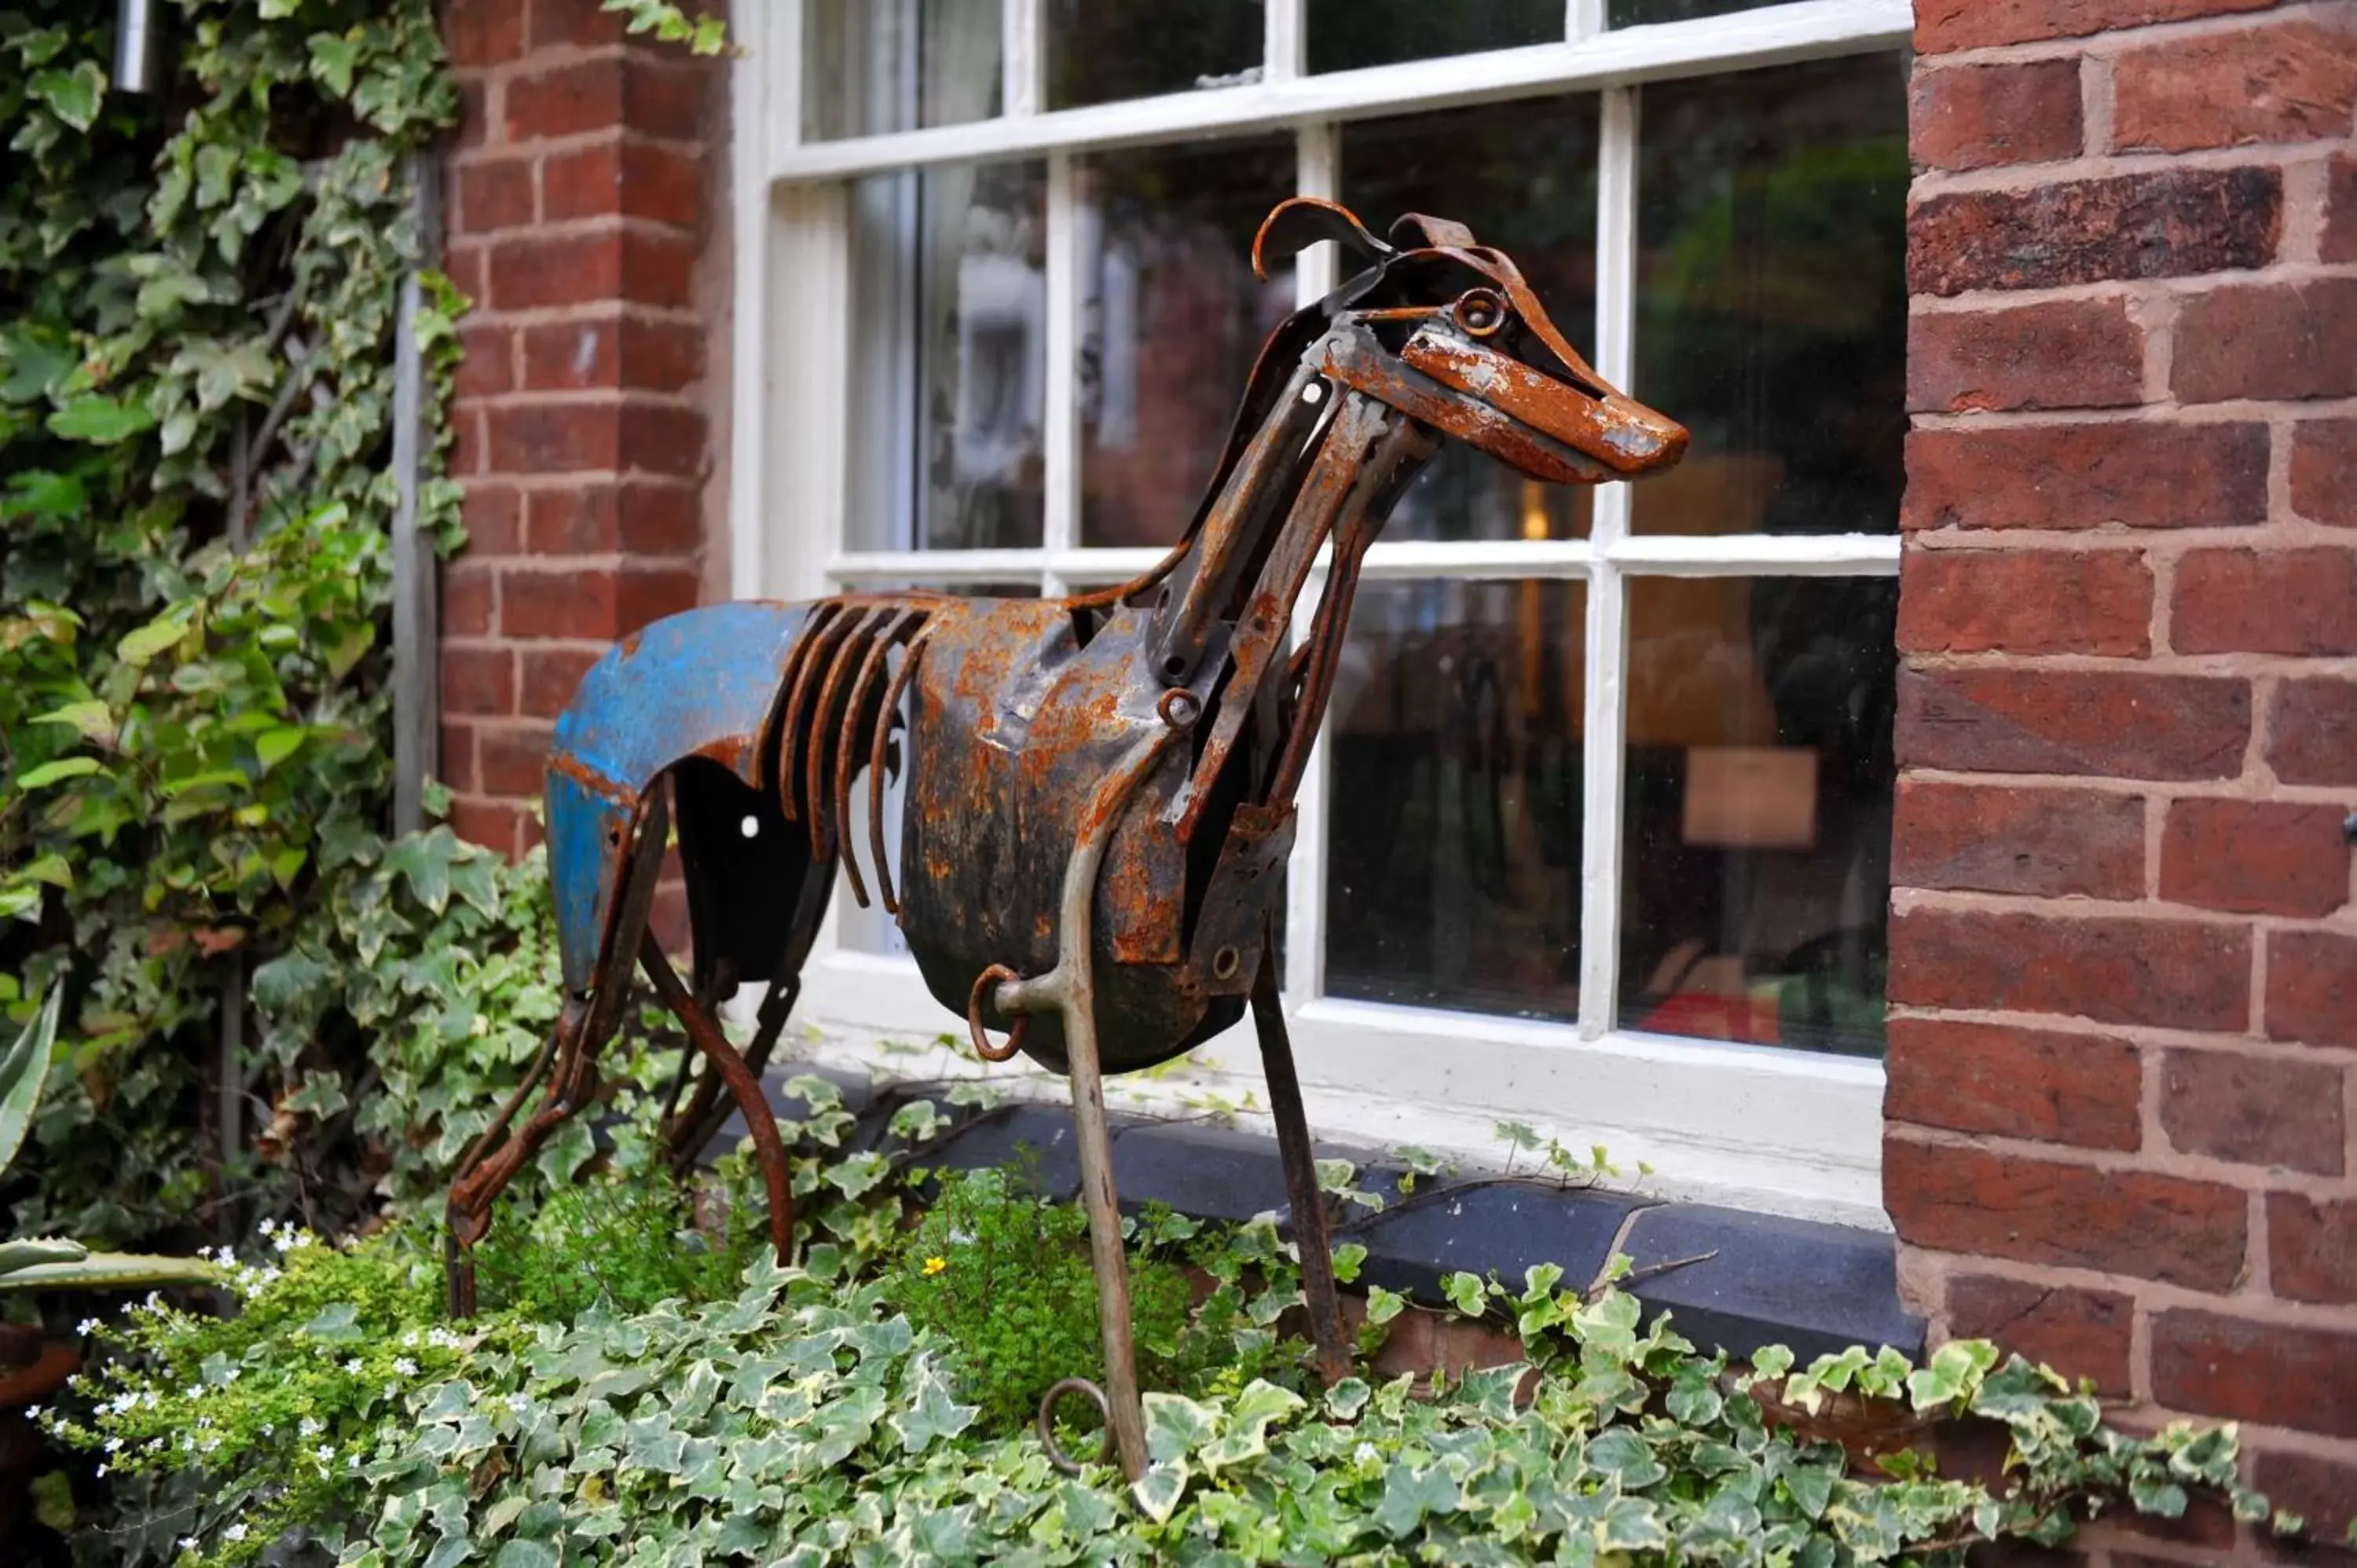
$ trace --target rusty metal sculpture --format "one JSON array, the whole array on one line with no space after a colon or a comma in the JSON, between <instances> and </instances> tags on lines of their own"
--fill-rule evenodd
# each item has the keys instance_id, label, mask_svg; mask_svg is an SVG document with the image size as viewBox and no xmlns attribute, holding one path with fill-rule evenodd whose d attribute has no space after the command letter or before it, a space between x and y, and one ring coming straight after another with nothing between
<instances>
[{"instance_id":1,"label":"rusty metal sculpture","mask_svg":"<svg viewBox=\"0 0 2357 1568\"><path fill-rule=\"evenodd\" d=\"M736 1104L754 1136L781 1256L791 1229L786 1156L757 1078L779 1036L838 868L863 906L871 889L845 832L854 779L866 770L868 870L934 997L965 1015L976 1050L994 1062L1021 1053L1070 1076L1104 1338L1106 1387L1078 1384L1103 1405L1114 1449L1134 1477L1145 1455L1101 1077L1165 1061L1234 1024L1250 1003L1264 1055L1318 1367L1330 1380L1349 1366L1309 1137L1268 954L1269 918L1294 832L1294 795L1331 691L1361 564L1391 507L1443 439L1459 439L1538 480L1587 484L1661 470L1679 459L1686 432L1606 384L1555 328L1512 260L1454 222L1410 214L1383 242L1336 203L1297 198L1274 209L1254 242L1254 267L1329 239L1370 260L1364 271L1280 325L1259 355L1219 469L1182 540L1156 568L1123 587L1052 601L963 598L925 592L848 594L803 606L739 601L676 615L626 640L588 673L556 731L545 803L567 1004L551 1039L517 1092L462 1160L448 1203L452 1310L472 1310L471 1246L486 1231L494 1197L559 1122L594 1097L597 1053L617 1026L636 962L691 1040L663 1129L676 1159L693 1158ZM683 982L646 929L671 811L676 812L694 958ZM906 786L898 886L885 851L885 782L905 693ZM715 1008L748 979L769 983L751 1047L741 1056L721 1031ZM1309 636L1288 652L1293 610L1321 548L1332 554ZM542 1101L518 1126L523 1099L544 1082ZM708 1064L680 1101L694 1054Z\"/></svg>"}]
</instances>

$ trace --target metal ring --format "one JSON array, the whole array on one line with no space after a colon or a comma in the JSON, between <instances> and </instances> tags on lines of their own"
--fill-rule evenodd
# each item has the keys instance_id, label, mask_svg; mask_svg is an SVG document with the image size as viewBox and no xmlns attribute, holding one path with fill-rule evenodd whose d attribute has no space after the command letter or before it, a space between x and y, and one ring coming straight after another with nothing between
<instances>
[{"instance_id":1,"label":"metal ring","mask_svg":"<svg viewBox=\"0 0 2357 1568\"><path fill-rule=\"evenodd\" d=\"M1508 307L1505 299L1494 290L1478 286L1466 291L1450 306L1451 319L1474 338L1487 338L1500 332L1508 319Z\"/></svg>"},{"instance_id":2,"label":"metal ring","mask_svg":"<svg viewBox=\"0 0 2357 1568\"><path fill-rule=\"evenodd\" d=\"M1157 713L1164 722L1174 730L1184 730L1192 726L1200 714L1200 703L1192 693L1183 688L1172 688L1165 692L1157 703Z\"/></svg>"},{"instance_id":3,"label":"metal ring","mask_svg":"<svg viewBox=\"0 0 2357 1568\"><path fill-rule=\"evenodd\" d=\"M1052 1466L1062 1474L1074 1477L1082 1473L1082 1466L1067 1455L1056 1441L1053 1429L1053 1413L1056 1405L1066 1396L1076 1392L1086 1396L1096 1404L1104 1422L1104 1439L1098 1463L1112 1464L1115 1450L1109 1401L1103 1390L1092 1380L1073 1376L1056 1382L1041 1397L1037 1418L1037 1432Z\"/></svg>"},{"instance_id":4,"label":"metal ring","mask_svg":"<svg viewBox=\"0 0 2357 1568\"><path fill-rule=\"evenodd\" d=\"M1020 1051L1028 1031L1028 1016L1017 1015L1014 1019L1004 1047L995 1047L990 1044L981 1014L986 990L1002 982L1019 982L1023 977L1005 964L993 963L985 968L977 977L971 991L966 1014L971 1043L978 1055L985 1061L996 1063L1008 1060Z\"/></svg>"}]
</instances>

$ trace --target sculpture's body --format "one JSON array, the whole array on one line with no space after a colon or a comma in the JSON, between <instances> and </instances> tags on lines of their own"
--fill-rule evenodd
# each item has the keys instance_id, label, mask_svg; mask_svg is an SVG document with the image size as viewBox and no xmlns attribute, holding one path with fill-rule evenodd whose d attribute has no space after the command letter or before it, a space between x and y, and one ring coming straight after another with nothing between
<instances>
[{"instance_id":1,"label":"sculpture's body","mask_svg":"<svg viewBox=\"0 0 2357 1568\"><path fill-rule=\"evenodd\" d=\"M618 1024L631 964L640 962L711 1066L665 1128L676 1155L691 1158L725 1118L724 1083L753 1129L770 1186L772 1233L783 1251L791 1219L783 1154L756 1079L781 1028L839 864L862 904L873 881L937 999L966 1014L978 1048L996 1060L1020 1050L1072 1077L1084 1185L1105 1311L1110 1425L1131 1473L1143 1459L1099 1074L1161 1062L1255 1011L1321 1363L1330 1378L1347 1365L1311 1154L1266 950L1268 917L1292 838L1294 794L1329 693L1361 561L1394 499L1443 438L1463 439L1536 479L1587 483L1667 467L1684 450L1684 431L1606 386L1555 329L1510 261L1453 224L1412 216L1395 226L1424 243L1394 251L1338 207L1304 199L1283 204L1264 226L1254 253L1338 239L1377 264L1280 327L1261 353L1221 468L1183 541L1151 574L1121 588L1058 601L966 599L926 593L847 595L805 607L728 603L673 617L628 640L591 671L558 727L548 775L548 832L569 1004L532 1081L549 1079L542 1107L511 1133L522 1090L464 1162L451 1197L454 1306L471 1306L464 1251L487 1228L490 1200L554 1125L595 1091L594 1054ZM645 931L669 811L676 811L694 937L694 972L683 983ZM888 742L904 690L909 694L899 878L888 866L882 829ZM754 1044L741 1058L720 1033L713 1008L746 979L770 983ZM1287 653L1293 609L1321 546L1333 553L1310 637ZM854 779L866 773L867 851L843 842ZM983 1032L993 1021L1015 1031L999 1048Z\"/></svg>"}]
</instances>

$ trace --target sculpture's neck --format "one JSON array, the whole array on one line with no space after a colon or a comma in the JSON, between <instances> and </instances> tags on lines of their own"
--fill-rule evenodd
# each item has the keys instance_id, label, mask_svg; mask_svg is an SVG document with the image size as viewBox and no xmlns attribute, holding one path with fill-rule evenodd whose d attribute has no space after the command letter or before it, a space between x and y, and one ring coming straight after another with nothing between
<instances>
[{"instance_id":1,"label":"sculpture's neck","mask_svg":"<svg viewBox=\"0 0 2357 1568\"><path fill-rule=\"evenodd\" d=\"M1362 554L1406 483L1437 447L1435 440L1398 410L1322 378L1306 364L1297 370L1253 433L1189 553L1169 576L1151 644L1154 672L1168 687L1190 689L1207 703L1217 697L1182 820L1181 837L1187 837L1249 722L1256 733L1253 755L1271 766L1245 785L1243 799L1269 803L1289 802L1310 739L1322 717ZM1289 662L1284 655L1294 612L1319 549L1330 540L1335 549L1310 636ZM1205 665L1225 632L1224 671Z\"/></svg>"}]
</instances>

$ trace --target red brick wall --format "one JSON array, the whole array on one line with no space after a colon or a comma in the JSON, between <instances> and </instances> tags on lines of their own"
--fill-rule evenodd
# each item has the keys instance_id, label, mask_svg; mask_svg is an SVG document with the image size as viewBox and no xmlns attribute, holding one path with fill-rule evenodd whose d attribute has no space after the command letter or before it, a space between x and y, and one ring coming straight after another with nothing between
<instances>
[{"instance_id":1,"label":"red brick wall","mask_svg":"<svg viewBox=\"0 0 2357 1568\"><path fill-rule=\"evenodd\" d=\"M457 795L452 820L462 833L517 854L536 840L542 759L552 724L583 671L618 637L698 601L705 539L705 479L715 471L708 413L726 391L706 351L726 317L726 284L713 285L719 142L726 131L725 71L672 47L631 41L594 0L449 0L444 30L465 98L465 119L447 166L448 273L475 306L464 321L452 471L464 486L470 544L443 575L441 777Z\"/></svg>"},{"instance_id":2,"label":"red brick wall","mask_svg":"<svg viewBox=\"0 0 2357 1568\"><path fill-rule=\"evenodd\" d=\"M2357 927L2343 822L2357 790L2357 5L2236 0L1917 0L1909 448L1885 1186L1909 1294L1943 1333L1990 1336L2098 1381L2144 1416L2189 1415L2244 1422L2249 1478L2336 1535L2357 1503ZM2172 1538L2211 1555L2234 1546L2233 1526L2212 1516Z\"/></svg>"}]
</instances>

